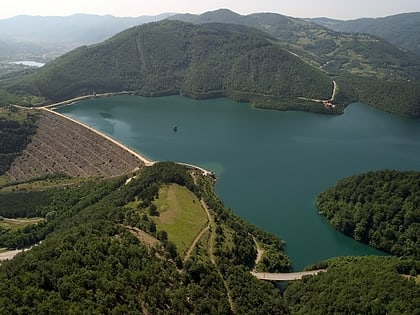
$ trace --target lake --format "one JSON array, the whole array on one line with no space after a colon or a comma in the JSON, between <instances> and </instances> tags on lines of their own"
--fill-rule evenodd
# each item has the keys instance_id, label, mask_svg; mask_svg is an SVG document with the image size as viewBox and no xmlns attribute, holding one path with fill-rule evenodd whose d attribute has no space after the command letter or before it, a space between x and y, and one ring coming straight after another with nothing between
<instances>
[{"instance_id":1,"label":"lake","mask_svg":"<svg viewBox=\"0 0 420 315\"><path fill-rule=\"evenodd\" d=\"M111 136L153 160L168 160L196 164L215 171L218 178L216 190L226 206L246 220L275 234L287 242L286 252L293 259L294 270L300 270L307 265L329 257L347 255L384 255L382 253L336 232L323 217L319 215L314 204L317 195L336 183L341 178L366 171L389 168L404 170L420 170L420 121L405 119L379 111L360 103L351 104L346 110L344 115L332 116L300 112L285 112L253 109L249 104L235 102L225 99L199 101L179 96L152 98L132 96L118 96L90 100L59 108L59 112L85 123ZM177 133L172 129L177 125Z\"/></svg>"}]
</instances>

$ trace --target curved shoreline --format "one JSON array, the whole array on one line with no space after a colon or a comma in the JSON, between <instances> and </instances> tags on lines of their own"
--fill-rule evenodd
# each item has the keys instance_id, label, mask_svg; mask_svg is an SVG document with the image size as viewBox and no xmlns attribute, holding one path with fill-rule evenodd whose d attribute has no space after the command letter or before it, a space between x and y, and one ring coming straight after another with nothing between
<instances>
[{"instance_id":1,"label":"curved shoreline","mask_svg":"<svg viewBox=\"0 0 420 315\"><path fill-rule=\"evenodd\" d=\"M145 166L150 166L154 165L158 161L153 161L148 159L139 153L134 150L130 148L126 145L116 140L104 133L94 128L89 126L84 123L62 114L52 110L58 107L70 105L76 102L80 101L94 97L105 97L117 95L129 94L132 92L126 91L123 92L115 93L107 93L95 95L91 95L80 97L75 98L58 103L53 104L46 106L38 108L53 114L57 115L89 130L106 139L134 156L144 163ZM183 166L201 171L203 175L211 177L215 180L215 172L207 170L200 166L182 162L174 162Z\"/></svg>"},{"instance_id":2,"label":"curved shoreline","mask_svg":"<svg viewBox=\"0 0 420 315\"><path fill-rule=\"evenodd\" d=\"M46 107L42 107L41 109L49 112L50 113L57 115L81 126L89 130L106 139L121 148L128 152L137 158L145 164L145 166L150 166L157 162L149 160L137 152L133 150L127 146L119 142L107 135L85 124L70 117L66 116L51 109Z\"/></svg>"}]
</instances>

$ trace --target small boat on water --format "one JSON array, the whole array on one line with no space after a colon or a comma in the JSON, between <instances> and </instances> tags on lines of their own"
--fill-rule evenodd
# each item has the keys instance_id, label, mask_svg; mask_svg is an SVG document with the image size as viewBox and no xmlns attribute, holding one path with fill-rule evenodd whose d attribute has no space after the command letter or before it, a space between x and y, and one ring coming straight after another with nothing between
<instances>
[{"instance_id":1,"label":"small boat on water","mask_svg":"<svg viewBox=\"0 0 420 315\"><path fill-rule=\"evenodd\" d=\"M174 125L173 127L173 131L176 132L177 132L178 128L177 125Z\"/></svg>"}]
</instances>

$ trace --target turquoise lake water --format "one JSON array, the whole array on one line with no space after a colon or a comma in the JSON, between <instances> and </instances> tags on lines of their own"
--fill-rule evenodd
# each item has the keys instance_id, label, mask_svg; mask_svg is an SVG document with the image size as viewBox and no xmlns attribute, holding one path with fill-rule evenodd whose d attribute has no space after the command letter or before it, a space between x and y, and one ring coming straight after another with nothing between
<instances>
[{"instance_id":1,"label":"turquoise lake water","mask_svg":"<svg viewBox=\"0 0 420 315\"><path fill-rule=\"evenodd\" d=\"M351 104L342 116L331 116L301 112L285 112L253 109L249 104L238 103L225 99L199 101L179 96L148 98L133 96L120 96L94 99L59 108L59 112L85 123L109 135L153 160L168 160L196 164L215 171L218 178L216 190L226 206L246 220L275 234L287 242L286 252L292 258L295 270L299 270L311 263L334 256L383 254L342 235L334 230L325 219L318 214L314 204L317 195L337 182L341 178L366 171L389 168L404 170L420 170L420 121L405 119L376 110L359 103ZM172 131L175 124L178 128L177 132Z\"/></svg>"}]
</instances>

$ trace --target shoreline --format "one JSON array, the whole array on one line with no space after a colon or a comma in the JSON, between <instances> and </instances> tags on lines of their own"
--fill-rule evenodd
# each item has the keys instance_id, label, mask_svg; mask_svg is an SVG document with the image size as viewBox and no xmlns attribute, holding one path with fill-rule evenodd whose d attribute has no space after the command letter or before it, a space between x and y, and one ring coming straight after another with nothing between
<instances>
[{"instance_id":1,"label":"shoreline","mask_svg":"<svg viewBox=\"0 0 420 315\"><path fill-rule=\"evenodd\" d=\"M51 109L46 107L41 107L40 109L44 110L50 113L57 115L62 118L66 119L83 127L90 131L91 131L104 138L116 145L137 158L142 162L143 162L145 166L151 166L157 162L153 161L152 161L130 148L126 145L114 139L102 132L70 117L66 116Z\"/></svg>"},{"instance_id":2,"label":"shoreline","mask_svg":"<svg viewBox=\"0 0 420 315\"><path fill-rule=\"evenodd\" d=\"M123 91L121 92L110 92L98 94L93 94L81 96L55 103L47 105L40 106L37 108L43 108L52 110L61 107L71 105L80 101L91 99L121 95L130 95L134 92L128 91Z\"/></svg>"},{"instance_id":3,"label":"shoreline","mask_svg":"<svg viewBox=\"0 0 420 315\"><path fill-rule=\"evenodd\" d=\"M57 112L53 109L64 106L68 106L84 100L95 98L116 96L119 95L130 95L134 92L128 91L124 91L120 92L113 92L91 95L82 96L56 103L44 106L37 107L36 109L41 109L64 118L85 128L108 140L134 156L144 163L146 167L154 165L157 161L150 160L141 154L122 143L116 140L104 133L98 130L72 118ZM182 162L174 162L183 166L201 171L205 176L209 176L215 179L215 175L214 171L207 170L200 166Z\"/></svg>"}]
</instances>

